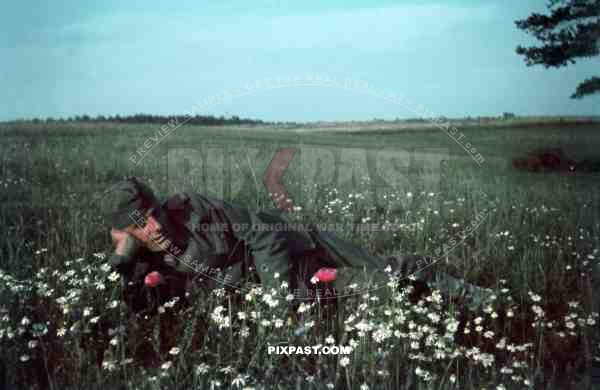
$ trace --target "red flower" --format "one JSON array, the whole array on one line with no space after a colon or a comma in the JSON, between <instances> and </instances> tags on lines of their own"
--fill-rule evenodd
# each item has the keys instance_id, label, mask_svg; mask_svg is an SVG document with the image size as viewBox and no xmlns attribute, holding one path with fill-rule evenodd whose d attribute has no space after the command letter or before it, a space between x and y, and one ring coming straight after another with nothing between
<instances>
[{"instance_id":1,"label":"red flower","mask_svg":"<svg viewBox=\"0 0 600 390\"><path fill-rule=\"evenodd\" d=\"M313 275L317 278L322 282L331 282L335 280L336 280L337 274L337 269L333 268L321 268Z\"/></svg>"},{"instance_id":2,"label":"red flower","mask_svg":"<svg viewBox=\"0 0 600 390\"><path fill-rule=\"evenodd\" d=\"M162 275L158 272L154 271L146 275L144 282L146 286L151 287L155 287L160 284L164 284L164 279Z\"/></svg>"}]
</instances>

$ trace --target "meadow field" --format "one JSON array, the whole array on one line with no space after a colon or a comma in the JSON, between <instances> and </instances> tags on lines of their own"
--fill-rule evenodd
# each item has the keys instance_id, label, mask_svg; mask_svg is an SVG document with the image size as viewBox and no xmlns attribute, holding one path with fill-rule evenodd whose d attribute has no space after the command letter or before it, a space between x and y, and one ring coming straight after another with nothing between
<instances>
[{"instance_id":1,"label":"meadow field","mask_svg":"<svg viewBox=\"0 0 600 390\"><path fill-rule=\"evenodd\" d=\"M180 126L134 163L131 158L161 126L76 123L0 124L1 177L0 182L0 346L0 388L103 388L160 389L164 388L345 389L558 389L593 388L595 365L600 365L600 332L594 274L600 258L600 177L598 173L534 173L514 170L510 161L540 147L561 147L576 159L600 159L600 124L559 124L516 128L496 126L464 129L465 138L483 159L478 162L441 129L337 130ZM289 213L294 220L341 224L338 234L378 255L414 253L435 254L475 220L478 225L434 267L496 292L489 300L469 309L435 294L415 302L408 299L403 288L385 303L368 294L350 298L336 316L321 311L318 305L302 305L298 315L290 316L284 299L273 298L272 286L236 293L244 298L239 303L223 290L198 295L193 306L180 312L176 301L164 306L160 315L134 319L119 300L119 280L105 262L112 250L101 193L129 174L143 178L163 197L178 190L201 191L254 209L275 207L261 179L277 148L298 148L282 180L298 210ZM178 316L176 346L164 351L157 368L144 368L131 351L142 336L140 321L147 321L154 329L152 337L159 351L159 331ZM266 348L283 341L290 345L350 345L350 355L273 355ZM200 346L193 344L191 331L204 322L206 330ZM397 228L363 232L355 226L365 222ZM422 161L436 161L447 160L433 171ZM402 172L402 189L389 184ZM311 153L334 158L319 164ZM100 338L99 323L107 328L107 338ZM323 169L332 175L321 181Z\"/></svg>"}]
</instances>

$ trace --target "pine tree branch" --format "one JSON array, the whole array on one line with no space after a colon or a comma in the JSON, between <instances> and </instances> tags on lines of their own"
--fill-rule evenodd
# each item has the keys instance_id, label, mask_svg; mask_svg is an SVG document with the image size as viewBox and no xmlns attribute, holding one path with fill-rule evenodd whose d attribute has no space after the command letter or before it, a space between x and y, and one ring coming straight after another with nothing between
<instances>
[{"instance_id":1,"label":"pine tree branch","mask_svg":"<svg viewBox=\"0 0 600 390\"><path fill-rule=\"evenodd\" d=\"M592 77L579 84L575 93L571 95L571 99L580 99L585 96L600 92L600 77Z\"/></svg>"}]
</instances>

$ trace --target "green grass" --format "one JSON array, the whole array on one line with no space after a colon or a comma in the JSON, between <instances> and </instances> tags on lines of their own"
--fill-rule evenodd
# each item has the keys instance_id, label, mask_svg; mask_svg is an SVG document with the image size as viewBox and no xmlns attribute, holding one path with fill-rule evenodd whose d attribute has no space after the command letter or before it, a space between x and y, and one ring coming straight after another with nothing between
<instances>
[{"instance_id":1,"label":"green grass","mask_svg":"<svg viewBox=\"0 0 600 390\"><path fill-rule=\"evenodd\" d=\"M492 388L501 383L507 388L524 388L523 378L534 388L562 388L587 382L591 357L597 356L598 326L575 323L574 336L565 325L567 312L587 319L593 309L587 282L598 257L599 178L593 175L534 174L512 170L510 160L536 148L560 146L577 158L599 158L600 125L514 128L465 128L465 142L470 142L485 159L479 166L453 139L438 129L361 132L182 127L166 137L137 167L128 159L159 127L136 125L2 125L0 224L3 238L0 251L0 307L7 313L0 323L3 362L9 387L49 383L53 388L104 387L159 388L163 386L209 388L211 379L229 389L237 375L248 375L245 384L257 388L325 388L328 382L340 388L359 388L364 382L372 388ZM349 301L342 318L321 321L323 314L309 312L289 324L284 302L272 309L259 300L229 307L227 297L208 296L180 317L192 322L205 317L219 304L231 311L231 326L220 330L212 323L200 350L190 351L190 325L181 330L180 354L163 356L174 364L167 370L144 371L126 348L140 338L139 324L119 308L109 310L104 306L118 295L95 253L110 253L111 249L100 193L128 174L144 178L162 197L179 190L197 190L215 196L222 192L225 199L253 208L274 207L260 179L278 147L300 147L282 180L295 203L304 209L293 216L302 220L341 223L345 228L340 235L381 255L410 252L432 253L484 209L489 215L473 233L451 252L452 264L434 265L487 287L498 289L498 300L492 303L494 313L500 306L513 308L514 317L493 319L488 312L470 313L471 335L459 330L456 339L444 338L444 329L433 339L444 341L444 357L425 343L427 331L419 328L420 348L411 350L408 323L433 325L425 313L438 313L443 321L460 317L453 309L424 301L425 312L407 301L369 302L368 309L360 311L360 302ZM409 179L410 185L391 191L402 201L375 201L367 196L370 187L358 178L355 182L339 173L341 156L361 157L364 149L371 186L386 185L378 175L377 152L386 147L404 148L412 158L406 166L397 161L396 169ZM355 339L356 347L347 366L340 365L339 357L267 355L266 344L290 339L290 345L316 345L331 333L341 345ZM122 342L109 346L105 356L117 366L96 367L86 328L94 328L81 313L88 306L108 324ZM311 147L329 148L335 159L336 177L309 196L311 160L306 150ZM429 183L421 166L414 160L416 148L438 148L450 158L437 183ZM197 162L168 157L169 150L196 149L204 157L207 147L223 147L223 167L213 158L200 167ZM416 223L424 228L378 233L354 232L352 226L368 216L371 222ZM355 311L374 328L361 337L337 323ZM237 318L238 311L282 319L286 325L279 328ZM466 351L473 345L495 356L495 362L488 368ZM541 306L551 327L532 327L534 303ZM505 336L507 344L532 344L525 352L509 352L496 346ZM82 297L69 303L69 313L56 298L79 289ZM373 338L373 330L381 333L399 331L379 345ZM31 335L31 326L48 321L46 334ZM314 319L317 325L298 337L293 332ZM501 368L521 360L525 365L506 375ZM485 330L479 335L472 320L481 313ZM417 367L430 373L434 377L428 382L414 372ZM56 336L57 328L78 326L61 338ZM419 351L434 361L419 361L411 354ZM94 280L108 284L102 292L93 287ZM210 367L206 374L195 373L202 362ZM253 161L243 149L259 149ZM541 302L532 302L529 290L541 296ZM41 290L55 288L47 297L39 297ZM19 325L24 315L33 320L26 326ZM30 350L26 344L34 338L40 343ZM495 332L491 339L481 336L486 329ZM29 293L19 290L32 283L36 284ZM118 329L119 323L127 326L127 334ZM448 356L451 351L461 351L458 357ZM26 362L18 361L23 354L31 358ZM58 369L52 360L63 359ZM210 178L208 183L190 179ZM579 302L575 309L566 303ZM362 193L363 199L348 195ZM405 192L415 194L408 201ZM71 270L69 278L59 278ZM251 336L243 336L245 326Z\"/></svg>"}]
</instances>

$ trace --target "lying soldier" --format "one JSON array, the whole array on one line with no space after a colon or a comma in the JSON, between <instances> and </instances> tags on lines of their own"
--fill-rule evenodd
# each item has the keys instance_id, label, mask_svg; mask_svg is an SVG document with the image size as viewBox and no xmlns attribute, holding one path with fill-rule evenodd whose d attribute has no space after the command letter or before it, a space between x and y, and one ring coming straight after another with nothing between
<instances>
[{"instance_id":1,"label":"lying soldier","mask_svg":"<svg viewBox=\"0 0 600 390\"><path fill-rule=\"evenodd\" d=\"M428 285L450 293L468 295L476 301L488 292L447 275L433 272L432 258L413 255L383 258L376 257L328 232L319 231L313 226L308 229L278 229L269 227L290 225L288 218L279 210L252 210L236 207L224 201L209 199L200 194L175 194L162 204L158 201L150 188L135 178L130 178L114 186L110 192L113 204L111 213L112 227L111 233L116 249L110 260L123 277L126 287L145 279L147 286L166 285L169 291L162 296L183 296L187 287L193 284L208 288L246 288L254 283L279 289L283 282L288 288L281 298L292 295L295 301L306 299L319 299L326 303L341 297L380 288L387 284L391 272L403 278L410 278L417 284ZM144 306L131 301L131 307ZM140 264L139 259L144 259L144 264Z\"/></svg>"},{"instance_id":2,"label":"lying soldier","mask_svg":"<svg viewBox=\"0 0 600 390\"><path fill-rule=\"evenodd\" d=\"M319 231L315 228L292 231L269 227L291 223L280 210L249 210L237 207L223 201L210 199L200 194L177 193L161 204L148 186L133 177L114 186L109 192L111 207L112 238L116 248L109 261L122 276L126 302L134 312L147 314L169 299L176 297L185 302L189 292L196 286L204 288L248 289L257 284L281 291L280 299L286 298L292 307L304 300L319 300L322 304L338 303L339 298L369 291L373 293L391 291L386 286L392 273L411 282L417 291L425 291L430 287L438 289L447 295L479 304L490 292L443 273L433 273L432 258L414 255L380 258L327 232ZM167 351L170 343L161 341L161 352ZM147 357L151 347L147 346L142 355Z\"/></svg>"}]
</instances>

